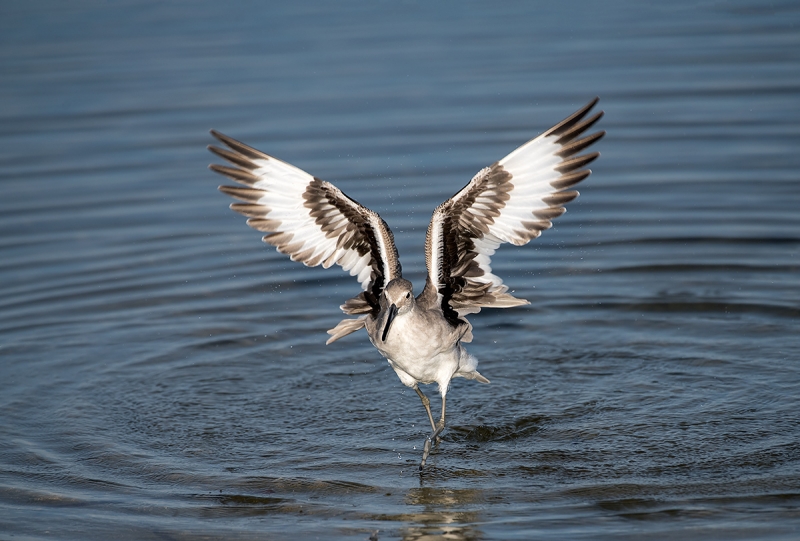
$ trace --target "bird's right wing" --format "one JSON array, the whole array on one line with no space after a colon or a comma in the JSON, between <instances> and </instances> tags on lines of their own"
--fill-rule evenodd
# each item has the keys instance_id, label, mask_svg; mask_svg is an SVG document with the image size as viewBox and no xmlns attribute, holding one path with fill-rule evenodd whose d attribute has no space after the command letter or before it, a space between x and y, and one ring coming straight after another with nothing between
<instances>
[{"instance_id":1,"label":"bird's right wing","mask_svg":"<svg viewBox=\"0 0 800 541\"><path fill-rule=\"evenodd\" d=\"M388 282L401 276L401 267L391 231L379 215L350 198L333 185L213 130L211 134L229 148L208 147L210 151L232 163L234 167L212 164L209 168L234 180L244 186L220 186L219 190L245 203L230 204L232 209L248 217L247 224L255 229L268 233L262 239L293 259L309 266L322 265L325 269L336 263L357 278L363 289L362 293L343 304L341 308L346 314L363 314L379 310L379 296Z\"/></svg>"}]
</instances>

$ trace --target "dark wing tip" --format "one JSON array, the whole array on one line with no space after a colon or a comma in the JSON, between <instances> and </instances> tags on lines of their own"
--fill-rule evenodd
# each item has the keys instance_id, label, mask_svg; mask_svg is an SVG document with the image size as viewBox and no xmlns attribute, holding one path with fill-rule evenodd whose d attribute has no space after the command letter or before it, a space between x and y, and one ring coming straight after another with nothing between
<instances>
[{"instance_id":1,"label":"dark wing tip","mask_svg":"<svg viewBox=\"0 0 800 541\"><path fill-rule=\"evenodd\" d=\"M605 135L606 131L601 131L592 134L581 139L575 140L563 145L560 150L554 154L566 159L580 152L600 139Z\"/></svg>"},{"instance_id":2,"label":"dark wing tip","mask_svg":"<svg viewBox=\"0 0 800 541\"><path fill-rule=\"evenodd\" d=\"M250 203L257 203L264 194L265 191L251 188L222 185L218 187L219 191L237 199L243 201Z\"/></svg>"},{"instance_id":3,"label":"dark wing tip","mask_svg":"<svg viewBox=\"0 0 800 541\"><path fill-rule=\"evenodd\" d=\"M255 174L250 170L236 167L232 167L216 164L212 164L208 166L212 171L225 176L244 185L253 186L259 181L259 176Z\"/></svg>"},{"instance_id":4,"label":"dark wing tip","mask_svg":"<svg viewBox=\"0 0 800 541\"><path fill-rule=\"evenodd\" d=\"M600 153L598 152L593 152L591 153L582 155L572 158L566 159L557 166L556 165L555 170L561 173L569 172L585 166L589 164L599 157Z\"/></svg>"},{"instance_id":5,"label":"dark wing tip","mask_svg":"<svg viewBox=\"0 0 800 541\"><path fill-rule=\"evenodd\" d=\"M225 143L225 140L230 138L214 129L210 129L209 132L214 138L221 142Z\"/></svg>"},{"instance_id":6,"label":"dark wing tip","mask_svg":"<svg viewBox=\"0 0 800 541\"><path fill-rule=\"evenodd\" d=\"M545 136L550 135L562 135L578 124L599 101L599 97L596 97L581 108L560 122L555 125L544 133ZM602 111L592 119L588 124L592 124L598 120L603 115Z\"/></svg>"},{"instance_id":7,"label":"dark wing tip","mask_svg":"<svg viewBox=\"0 0 800 541\"><path fill-rule=\"evenodd\" d=\"M262 152L239 141L223 134L211 128L210 134L232 150L251 160L260 159L268 160L271 158ZM213 153L220 154L210 148L209 148Z\"/></svg>"},{"instance_id":8,"label":"dark wing tip","mask_svg":"<svg viewBox=\"0 0 800 541\"><path fill-rule=\"evenodd\" d=\"M557 135L559 136L558 143L563 145L573 140L585 132L601 119L604 115L604 111L600 111L588 119L575 124L570 127L566 127L559 131Z\"/></svg>"},{"instance_id":9,"label":"dark wing tip","mask_svg":"<svg viewBox=\"0 0 800 541\"><path fill-rule=\"evenodd\" d=\"M219 140L224 142L226 139L230 139L231 138L214 129L210 129L209 132L213 137Z\"/></svg>"},{"instance_id":10,"label":"dark wing tip","mask_svg":"<svg viewBox=\"0 0 800 541\"><path fill-rule=\"evenodd\" d=\"M563 174L557 179L551 182L550 185L557 190L564 190L577 184L590 176L592 172L591 169L581 169L583 170L574 171Z\"/></svg>"}]
</instances>

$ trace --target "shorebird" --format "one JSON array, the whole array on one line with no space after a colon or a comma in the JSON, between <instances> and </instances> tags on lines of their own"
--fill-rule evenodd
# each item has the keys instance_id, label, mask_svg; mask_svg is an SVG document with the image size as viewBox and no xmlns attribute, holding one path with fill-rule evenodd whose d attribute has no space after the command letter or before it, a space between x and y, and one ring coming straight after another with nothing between
<instances>
[{"instance_id":1,"label":"shorebird","mask_svg":"<svg viewBox=\"0 0 800 541\"><path fill-rule=\"evenodd\" d=\"M507 308L530 303L511 295L501 278L492 273L490 258L502 243L524 245L552 226L552 220L565 212L564 206L580 194L571 188L592 173L586 168L600 153L578 154L605 134L603 130L581 138L602 116L602 111L586 118L599 99L595 98L576 112L475 175L460 191L435 209L427 230L425 249L427 272L425 287L414 297L412 283L403 278L392 232L379 215L350 198L337 187L212 129L211 134L229 148L207 147L234 166L210 165L210 169L234 180L243 186L220 186L218 190L244 202L231 204L230 208L248 217L248 226L267 233L262 239L295 261L326 268L336 264L357 278L363 291L340 306L342 312L359 317L344 319L329 332L328 344L365 327L373 346L385 357L402 382L419 395L433 430L424 443L420 469L424 468L433 442L438 440L445 427L446 396L451 378L462 377L486 384L490 381L477 371L478 361L461 345L472 341L472 327L465 316L487 308ZM437 382L442 399L441 418L435 423L428 398L418 386Z\"/></svg>"}]
</instances>

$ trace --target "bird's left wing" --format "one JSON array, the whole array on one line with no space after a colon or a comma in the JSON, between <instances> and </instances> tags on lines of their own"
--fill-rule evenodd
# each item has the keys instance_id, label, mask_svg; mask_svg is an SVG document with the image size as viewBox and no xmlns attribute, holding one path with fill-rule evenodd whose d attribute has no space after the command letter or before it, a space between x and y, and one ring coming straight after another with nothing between
<instances>
[{"instance_id":1,"label":"bird's left wing","mask_svg":"<svg viewBox=\"0 0 800 541\"><path fill-rule=\"evenodd\" d=\"M576 155L603 136L602 131L580 138L604 113L600 112L588 118L584 118L597 102L596 98L578 111L492 165L482 170L461 190L434 211L426 236L426 260L428 275L425 288L417 300L429 306L440 305L446 317L455 324L461 316L479 311L483 307L504 308L528 303L509 294L502 280L492 272L490 258L501 243L524 245L550 227L553 219L565 211L564 205L578 196L578 191L569 189L590 175L591 171L583 168L600 154Z\"/></svg>"},{"instance_id":2,"label":"bird's left wing","mask_svg":"<svg viewBox=\"0 0 800 541\"><path fill-rule=\"evenodd\" d=\"M212 130L211 134L229 148L208 147L210 151L230 162L234 167L212 164L209 168L234 180L244 186L220 186L219 190L244 202L231 204L232 209L248 217L247 224L255 229L268 233L262 239L293 259L309 266L322 265L325 269L336 263L357 278L363 289L362 293L343 304L340 309L349 314L363 314L379 310L379 295L390 280L401 277L401 267L391 231L379 215L350 198L335 186L220 133Z\"/></svg>"}]
</instances>

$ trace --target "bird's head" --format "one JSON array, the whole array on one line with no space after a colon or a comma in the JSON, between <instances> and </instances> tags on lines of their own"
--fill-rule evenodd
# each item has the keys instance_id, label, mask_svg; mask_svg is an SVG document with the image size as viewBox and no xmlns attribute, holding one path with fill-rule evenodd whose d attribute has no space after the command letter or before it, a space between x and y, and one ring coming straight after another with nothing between
<instances>
[{"instance_id":1,"label":"bird's head","mask_svg":"<svg viewBox=\"0 0 800 541\"><path fill-rule=\"evenodd\" d=\"M383 291L382 296L385 301L382 305L386 311L386 318L382 335L382 341L385 341L393 320L398 314L402 315L411 310L415 301L413 294L413 287L411 282L402 278L398 278L389 282Z\"/></svg>"}]
</instances>

